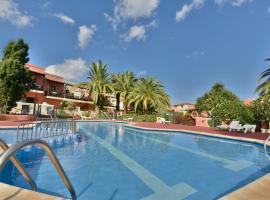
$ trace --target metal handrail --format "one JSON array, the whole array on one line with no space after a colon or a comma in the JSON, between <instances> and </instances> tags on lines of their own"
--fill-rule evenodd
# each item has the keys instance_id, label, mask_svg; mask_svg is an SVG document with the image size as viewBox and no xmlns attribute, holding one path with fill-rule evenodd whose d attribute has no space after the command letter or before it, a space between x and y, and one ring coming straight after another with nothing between
<instances>
[{"instance_id":1,"label":"metal handrail","mask_svg":"<svg viewBox=\"0 0 270 200\"><path fill-rule=\"evenodd\" d=\"M16 157L14 154L10 159L14 165L22 175L29 184L31 185L32 189L32 190L36 191L36 185L32 178L30 176L21 163ZM7 151L9 148L9 147L0 137L0 147L1 147L3 151Z\"/></svg>"},{"instance_id":2,"label":"metal handrail","mask_svg":"<svg viewBox=\"0 0 270 200\"><path fill-rule=\"evenodd\" d=\"M47 138L57 136L65 135L69 133L76 133L76 121L72 120L58 120L56 121L43 121L29 122L19 123L17 127L17 142L20 141L36 139Z\"/></svg>"},{"instance_id":3,"label":"metal handrail","mask_svg":"<svg viewBox=\"0 0 270 200\"><path fill-rule=\"evenodd\" d=\"M12 159L17 151L27 146L34 145L36 145L44 149L51 161L66 187L69 191L73 200L76 200L77 198L76 192L73 187L70 181L60 163L55 154L47 142L44 141L39 139L34 139L36 140L31 140L27 141L19 142L13 145L9 148L1 155L0 160L0 171L1 171L8 160Z\"/></svg>"},{"instance_id":4,"label":"metal handrail","mask_svg":"<svg viewBox=\"0 0 270 200\"><path fill-rule=\"evenodd\" d=\"M265 141L264 144L264 148L265 154L268 158L269 160L270 158L270 157L268 153L267 152L267 143L268 143L270 139L270 135Z\"/></svg>"}]
</instances>

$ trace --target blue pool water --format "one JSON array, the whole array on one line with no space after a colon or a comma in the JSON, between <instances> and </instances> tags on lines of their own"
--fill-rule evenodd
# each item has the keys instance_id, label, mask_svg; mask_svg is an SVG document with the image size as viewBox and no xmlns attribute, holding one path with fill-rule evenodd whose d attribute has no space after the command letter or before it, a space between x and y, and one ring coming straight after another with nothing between
<instances>
[{"instance_id":1,"label":"blue pool water","mask_svg":"<svg viewBox=\"0 0 270 200\"><path fill-rule=\"evenodd\" d=\"M127 127L123 124L100 122L80 122L79 127L79 133L76 138L65 140L52 144L54 150L72 183L80 200L94 199L99 200L135 200L139 199L150 200L179 200L183 199L196 200L216 199L270 172L270 161L266 158L262 146L253 144L183 133L151 131L145 131ZM61 181L45 153L36 147L18 152L18 156L37 184L39 191L65 197L71 197ZM1 173L0 181L19 186L30 188L9 162Z\"/></svg>"}]
</instances>

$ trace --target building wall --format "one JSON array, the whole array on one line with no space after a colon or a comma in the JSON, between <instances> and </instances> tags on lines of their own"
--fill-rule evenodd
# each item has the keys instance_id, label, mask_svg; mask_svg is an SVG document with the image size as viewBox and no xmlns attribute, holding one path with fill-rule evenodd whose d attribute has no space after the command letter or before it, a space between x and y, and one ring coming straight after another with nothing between
<instances>
[{"instance_id":1,"label":"building wall","mask_svg":"<svg viewBox=\"0 0 270 200\"><path fill-rule=\"evenodd\" d=\"M33 77L34 75L34 80L36 84L37 85L41 86L42 90L43 89L44 83L44 75L43 75L36 73L32 73Z\"/></svg>"},{"instance_id":2,"label":"building wall","mask_svg":"<svg viewBox=\"0 0 270 200\"><path fill-rule=\"evenodd\" d=\"M56 91L58 95L62 95L64 91L64 83L54 82L56 81L45 80L44 88L45 94L49 94L50 91L52 87L55 87L56 88L55 92Z\"/></svg>"},{"instance_id":3,"label":"building wall","mask_svg":"<svg viewBox=\"0 0 270 200\"><path fill-rule=\"evenodd\" d=\"M30 64L26 64L26 67L29 69L33 76L35 81L35 85L33 85L33 89L25 94L25 99L31 100L31 102L40 104L45 103L53 105L58 109L61 107L61 103L68 100L70 97L70 101L75 103L81 110L86 111L93 110L94 108L93 104L89 103L90 97L89 93L83 89L78 89L78 93L73 93L73 96L66 96L66 99L64 99L65 87L64 78L62 77L46 73L42 67L38 67L34 65ZM111 94L107 94L109 98L108 99L111 105L115 106L116 102L115 95ZM50 95L51 87L55 87L55 93ZM40 86L40 88L34 86ZM81 95L79 94L81 91ZM75 96L75 101L74 99Z\"/></svg>"},{"instance_id":4,"label":"building wall","mask_svg":"<svg viewBox=\"0 0 270 200\"><path fill-rule=\"evenodd\" d=\"M195 105L191 104L180 104L182 105L177 105L173 106L173 108L172 109L176 112L185 112L195 110Z\"/></svg>"}]
</instances>

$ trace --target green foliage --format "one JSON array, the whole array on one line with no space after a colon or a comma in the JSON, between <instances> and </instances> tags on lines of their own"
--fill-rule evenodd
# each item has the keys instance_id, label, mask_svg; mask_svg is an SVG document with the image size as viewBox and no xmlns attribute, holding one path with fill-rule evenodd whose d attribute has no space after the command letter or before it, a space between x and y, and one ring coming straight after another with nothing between
<instances>
[{"instance_id":1,"label":"green foliage","mask_svg":"<svg viewBox=\"0 0 270 200\"><path fill-rule=\"evenodd\" d=\"M210 91L206 93L201 97L197 99L196 108L200 112L204 111L208 111L211 116L212 117L214 122L211 123L219 124L222 122L230 121L234 120L238 120L243 124L247 123L251 123L254 121L254 117L250 106L246 106L237 96L230 91L225 88L223 84L218 83L214 85Z\"/></svg>"},{"instance_id":2,"label":"green foliage","mask_svg":"<svg viewBox=\"0 0 270 200\"><path fill-rule=\"evenodd\" d=\"M132 113L128 113L130 114L125 114L119 119L124 119L133 118L134 121L141 122L156 122L157 118L157 114L156 113L148 114L144 114Z\"/></svg>"},{"instance_id":3,"label":"green foliage","mask_svg":"<svg viewBox=\"0 0 270 200\"><path fill-rule=\"evenodd\" d=\"M103 108L105 99L104 96L106 94L110 92L113 92L113 87L111 81L111 76L108 72L108 69L106 64L104 65L100 59L97 63L92 63L92 65L90 69L88 79L91 81L88 83L83 83L79 84L80 86L85 85L88 87L89 91L93 98L94 104L96 106L101 109Z\"/></svg>"},{"instance_id":4,"label":"green foliage","mask_svg":"<svg viewBox=\"0 0 270 200\"><path fill-rule=\"evenodd\" d=\"M114 89L114 91L116 94L120 94L120 97L123 101L124 111L126 114L127 108L127 100L128 94L130 94L132 90L133 90L137 80L135 75L133 72L127 71L127 72L120 74L115 74L112 76L112 80Z\"/></svg>"},{"instance_id":5,"label":"green foliage","mask_svg":"<svg viewBox=\"0 0 270 200\"><path fill-rule=\"evenodd\" d=\"M256 126L261 127L262 123L267 124L267 128L268 128L268 124L270 121L270 95L267 94L260 97L254 101L252 102L251 107L252 112L254 115L254 122L258 125Z\"/></svg>"},{"instance_id":6,"label":"green foliage","mask_svg":"<svg viewBox=\"0 0 270 200\"><path fill-rule=\"evenodd\" d=\"M234 100L235 101L229 100L225 100L220 104L215 107L212 111L212 117L213 117L216 124L220 124L222 122L235 120L239 120L242 124L251 123L252 123L253 119L253 114L250 107L245 105L240 101Z\"/></svg>"},{"instance_id":7,"label":"green foliage","mask_svg":"<svg viewBox=\"0 0 270 200\"><path fill-rule=\"evenodd\" d=\"M63 110L60 110L57 114L57 118L61 119L65 119L72 118L72 115L71 115Z\"/></svg>"},{"instance_id":8,"label":"green foliage","mask_svg":"<svg viewBox=\"0 0 270 200\"><path fill-rule=\"evenodd\" d=\"M196 108L199 112L206 111L210 111L225 101L240 101L238 97L230 91L226 89L225 88L223 84L217 83L216 83L209 92L205 93L203 96L198 98L196 104Z\"/></svg>"},{"instance_id":9,"label":"green foliage","mask_svg":"<svg viewBox=\"0 0 270 200\"><path fill-rule=\"evenodd\" d=\"M148 77L146 78L142 78L138 80L133 90L129 93L127 98L128 104L128 106L132 105L134 106L134 110L137 111L139 107L140 108L146 113L150 111L151 109L157 111L165 110L169 108L170 106L170 99L169 95L165 92L164 87L158 80L152 77Z\"/></svg>"},{"instance_id":10,"label":"green foliage","mask_svg":"<svg viewBox=\"0 0 270 200\"><path fill-rule=\"evenodd\" d=\"M90 117L90 112L87 111L83 111L82 114L82 116L86 117Z\"/></svg>"},{"instance_id":11,"label":"green foliage","mask_svg":"<svg viewBox=\"0 0 270 200\"><path fill-rule=\"evenodd\" d=\"M257 86L256 91L256 92L260 94L261 95L263 95L269 93L270 91L269 92L270 86L270 69L268 69L264 71L260 74L258 81L258 82L262 82ZM270 59L266 59L266 61L270 61Z\"/></svg>"},{"instance_id":12,"label":"green foliage","mask_svg":"<svg viewBox=\"0 0 270 200\"><path fill-rule=\"evenodd\" d=\"M210 119L212 120L208 120L208 123L209 127L215 127L214 120Z\"/></svg>"},{"instance_id":13,"label":"green foliage","mask_svg":"<svg viewBox=\"0 0 270 200\"><path fill-rule=\"evenodd\" d=\"M0 105L2 108L2 111L4 106L7 112L9 110L16 105L16 101L20 101L23 96L29 90L33 80L29 72L25 67L25 65L29 60L28 55L28 51L29 47L23 40L22 38L17 41L13 41L8 44L4 50L2 59L0 63Z\"/></svg>"},{"instance_id":14,"label":"green foliage","mask_svg":"<svg viewBox=\"0 0 270 200\"><path fill-rule=\"evenodd\" d=\"M76 108L77 104L74 102L67 101L63 101L61 105L61 110L63 110L74 111Z\"/></svg>"}]
</instances>

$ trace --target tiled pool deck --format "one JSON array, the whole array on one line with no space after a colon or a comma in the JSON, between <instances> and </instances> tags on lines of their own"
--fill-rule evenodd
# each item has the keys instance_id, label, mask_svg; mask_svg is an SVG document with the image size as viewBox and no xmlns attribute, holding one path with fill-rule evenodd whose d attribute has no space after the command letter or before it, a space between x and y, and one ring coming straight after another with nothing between
<instances>
[{"instance_id":1,"label":"tiled pool deck","mask_svg":"<svg viewBox=\"0 0 270 200\"><path fill-rule=\"evenodd\" d=\"M255 132L257 133L245 133L222 131L213 128L209 128L192 126L188 126L176 124L162 124L147 122L133 122L126 125L129 126L142 129L157 130L180 131L204 135L224 138L258 143L263 144L269 135L270 134ZM221 200L241 200L252 199L261 200L270 199L270 192L267 188L270 183L270 174L268 174L257 180L221 198ZM42 194L34 192L21 189L13 186L5 185L5 191L1 184L0 196L0 200L1 200L4 195L8 195L9 199L28 199L34 195L37 200L44 199L44 195L43 197ZM16 128L20 122L5 122L1 121L0 124L0 128ZM45 199L51 198L52 199L58 199L60 198L49 196L45 197Z\"/></svg>"},{"instance_id":2,"label":"tiled pool deck","mask_svg":"<svg viewBox=\"0 0 270 200\"><path fill-rule=\"evenodd\" d=\"M177 131L189 132L193 133L206 135L211 136L226 138L231 139L235 139L247 141L256 141L261 143L265 141L270 134L257 132L253 133L232 132L224 131L219 130L215 128L208 128L204 127L190 126L175 124L163 124L147 122L135 122L131 124L134 127L146 129L162 130Z\"/></svg>"}]
</instances>

